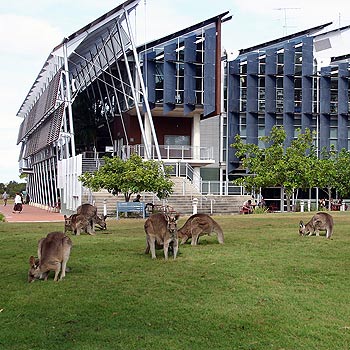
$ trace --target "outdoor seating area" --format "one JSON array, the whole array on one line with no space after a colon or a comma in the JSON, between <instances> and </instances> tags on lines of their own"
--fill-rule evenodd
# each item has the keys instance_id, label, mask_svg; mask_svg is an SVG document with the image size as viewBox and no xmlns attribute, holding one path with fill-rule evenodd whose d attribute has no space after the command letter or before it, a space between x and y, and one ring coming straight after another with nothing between
<instances>
[{"instance_id":1,"label":"outdoor seating area","mask_svg":"<svg viewBox=\"0 0 350 350\"><path fill-rule=\"evenodd\" d=\"M117 217L117 221L120 217L120 213L138 213L144 219L146 215L145 210L145 203L143 202L118 202L117 205L117 211L116 209Z\"/></svg>"},{"instance_id":2,"label":"outdoor seating area","mask_svg":"<svg viewBox=\"0 0 350 350\"><path fill-rule=\"evenodd\" d=\"M137 202L118 202L116 211L117 215L117 221L122 213L126 214L130 213L131 214L136 214L137 217L141 217L144 219L154 213L160 213L158 212L164 213L171 214L177 213L175 209L171 206L167 205L154 205L153 203ZM135 215L132 216L135 217Z\"/></svg>"}]
</instances>

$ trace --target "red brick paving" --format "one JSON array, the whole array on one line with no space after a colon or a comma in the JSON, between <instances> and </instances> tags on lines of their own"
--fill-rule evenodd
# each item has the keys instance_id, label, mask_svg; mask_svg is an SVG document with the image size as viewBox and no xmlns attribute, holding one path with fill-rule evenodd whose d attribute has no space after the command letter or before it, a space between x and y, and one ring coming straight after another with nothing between
<instances>
[{"instance_id":1,"label":"red brick paving","mask_svg":"<svg viewBox=\"0 0 350 350\"><path fill-rule=\"evenodd\" d=\"M23 209L21 213L13 213L13 202L9 201L5 207L2 202L2 200L0 206L0 211L5 217L6 222L59 222L64 221L64 217L61 213L57 213L38 208L31 205L23 205Z\"/></svg>"}]
</instances>

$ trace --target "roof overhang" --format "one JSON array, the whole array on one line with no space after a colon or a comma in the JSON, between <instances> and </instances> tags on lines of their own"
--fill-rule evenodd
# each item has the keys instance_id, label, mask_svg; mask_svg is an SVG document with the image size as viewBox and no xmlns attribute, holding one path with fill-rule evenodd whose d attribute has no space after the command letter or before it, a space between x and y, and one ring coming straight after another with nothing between
<instances>
[{"instance_id":1,"label":"roof overhang","mask_svg":"<svg viewBox=\"0 0 350 350\"><path fill-rule=\"evenodd\" d=\"M28 93L17 114L20 117L25 117L30 111L37 100L45 89L47 85L60 68L61 69L64 63L63 57L64 57L63 49L66 44L68 59L74 54L77 57L84 56L89 49L95 49L95 43L102 38L107 37L118 19L124 18L125 12L129 12L135 9L141 0L128 0L85 26L62 40L63 41L52 50Z\"/></svg>"}]
</instances>

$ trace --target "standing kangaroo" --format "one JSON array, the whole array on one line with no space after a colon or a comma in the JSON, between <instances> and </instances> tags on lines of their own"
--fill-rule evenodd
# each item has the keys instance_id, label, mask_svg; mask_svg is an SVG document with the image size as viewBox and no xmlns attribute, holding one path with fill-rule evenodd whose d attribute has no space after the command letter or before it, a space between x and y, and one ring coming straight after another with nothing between
<instances>
[{"instance_id":1,"label":"standing kangaroo","mask_svg":"<svg viewBox=\"0 0 350 350\"><path fill-rule=\"evenodd\" d=\"M300 220L299 229L299 234L305 236L306 234L311 235L316 232L316 236L319 236L319 231L326 231L326 238L330 239L333 233L333 218L330 214L323 212L318 212L318 213L314 215L311 219L306 225L301 221Z\"/></svg>"},{"instance_id":2,"label":"standing kangaroo","mask_svg":"<svg viewBox=\"0 0 350 350\"><path fill-rule=\"evenodd\" d=\"M43 278L46 281L51 270L55 271L54 281L57 281L59 273L61 272L60 280L65 277L66 267L67 262L70 256L70 252L72 245L72 241L62 232L51 232L46 237L39 240L38 245L38 259L35 259L32 255L29 260L30 268L28 272L28 282L33 282L34 280Z\"/></svg>"},{"instance_id":3,"label":"standing kangaroo","mask_svg":"<svg viewBox=\"0 0 350 350\"><path fill-rule=\"evenodd\" d=\"M200 236L207 234L210 235L214 232L217 234L218 242L223 245L224 241L224 237L223 232L219 224L207 214L193 214L186 222L178 231L178 236L181 240L181 244L185 244L188 239L191 239L191 245L197 245Z\"/></svg>"},{"instance_id":4,"label":"standing kangaroo","mask_svg":"<svg viewBox=\"0 0 350 350\"><path fill-rule=\"evenodd\" d=\"M178 214L173 214L155 213L150 216L146 221L144 225L146 236L146 245L145 254L148 254L151 250L152 259L156 259L156 254L155 252L156 248L163 246L165 260L169 259L168 258L168 254L169 246L172 246L173 250L173 258L176 259L178 248L177 223L179 216Z\"/></svg>"}]
</instances>

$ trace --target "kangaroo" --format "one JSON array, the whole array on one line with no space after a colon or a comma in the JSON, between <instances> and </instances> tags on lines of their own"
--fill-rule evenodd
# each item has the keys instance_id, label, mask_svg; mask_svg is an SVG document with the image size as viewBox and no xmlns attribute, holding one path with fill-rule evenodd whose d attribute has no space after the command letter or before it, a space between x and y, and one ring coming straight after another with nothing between
<instances>
[{"instance_id":1,"label":"kangaroo","mask_svg":"<svg viewBox=\"0 0 350 350\"><path fill-rule=\"evenodd\" d=\"M181 244L185 244L188 239L191 239L191 245L197 245L200 236L202 236L206 234L211 235L214 231L217 235L218 243L223 244L224 242L224 237L223 232L219 224L207 214L195 214L188 218L188 219L184 225L178 230L178 236L181 240Z\"/></svg>"},{"instance_id":2,"label":"kangaroo","mask_svg":"<svg viewBox=\"0 0 350 350\"><path fill-rule=\"evenodd\" d=\"M90 222L91 229L89 229L89 233L92 234L96 233L95 232L95 227L97 215L97 207L92 205L88 203L84 203L77 208L77 213L78 215L82 215L81 218L83 217L89 220Z\"/></svg>"},{"instance_id":3,"label":"kangaroo","mask_svg":"<svg viewBox=\"0 0 350 350\"><path fill-rule=\"evenodd\" d=\"M313 233L316 233L316 236L319 236L319 231L326 231L326 239L330 239L333 233L333 218L330 214L323 212L318 212L318 213L314 215L311 219L306 225L301 221L300 220L299 229L299 234L305 236L308 232L310 237Z\"/></svg>"},{"instance_id":4,"label":"kangaroo","mask_svg":"<svg viewBox=\"0 0 350 350\"><path fill-rule=\"evenodd\" d=\"M85 232L91 235L94 235L95 233L92 228L92 224L90 219L83 215L78 214L74 214L72 215L71 216L71 223L72 231L73 231L75 235L79 235L83 232Z\"/></svg>"},{"instance_id":5,"label":"kangaroo","mask_svg":"<svg viewBox=\"0 0 350 350\"><path fill-rule=\"evenodd\" d=\"M46 237L39 240L38 243L38 260L32 255L29 260L30 268L28 272L28 282L33 282L38 279L43 279L46 281L51 270L55 271L54 281L57 281L59 273L61 272L60 280L65 277L66 265L69 258L72 245L72 240L62 232L51 232Z\"/></svg>"},{"instance_id":6,"label":"kangaroo","mask_svg":"<svg viewBox=\"0 0 350 350\"><path fill-rule=\"evenodd\" d=\"M177 223L178 217L179 219L179 214L173 215L174 214L155 213L150 216L145 222L144 227L146 234L146 245L145 254L148 254L151 250L152 259L156 258L155 250L161 246L163 246L164 254L166 261L168 259L168 255L169 245L172 245L173 251L173 258L176 259L178 248Z\"/></svg>"}]
</instances>

